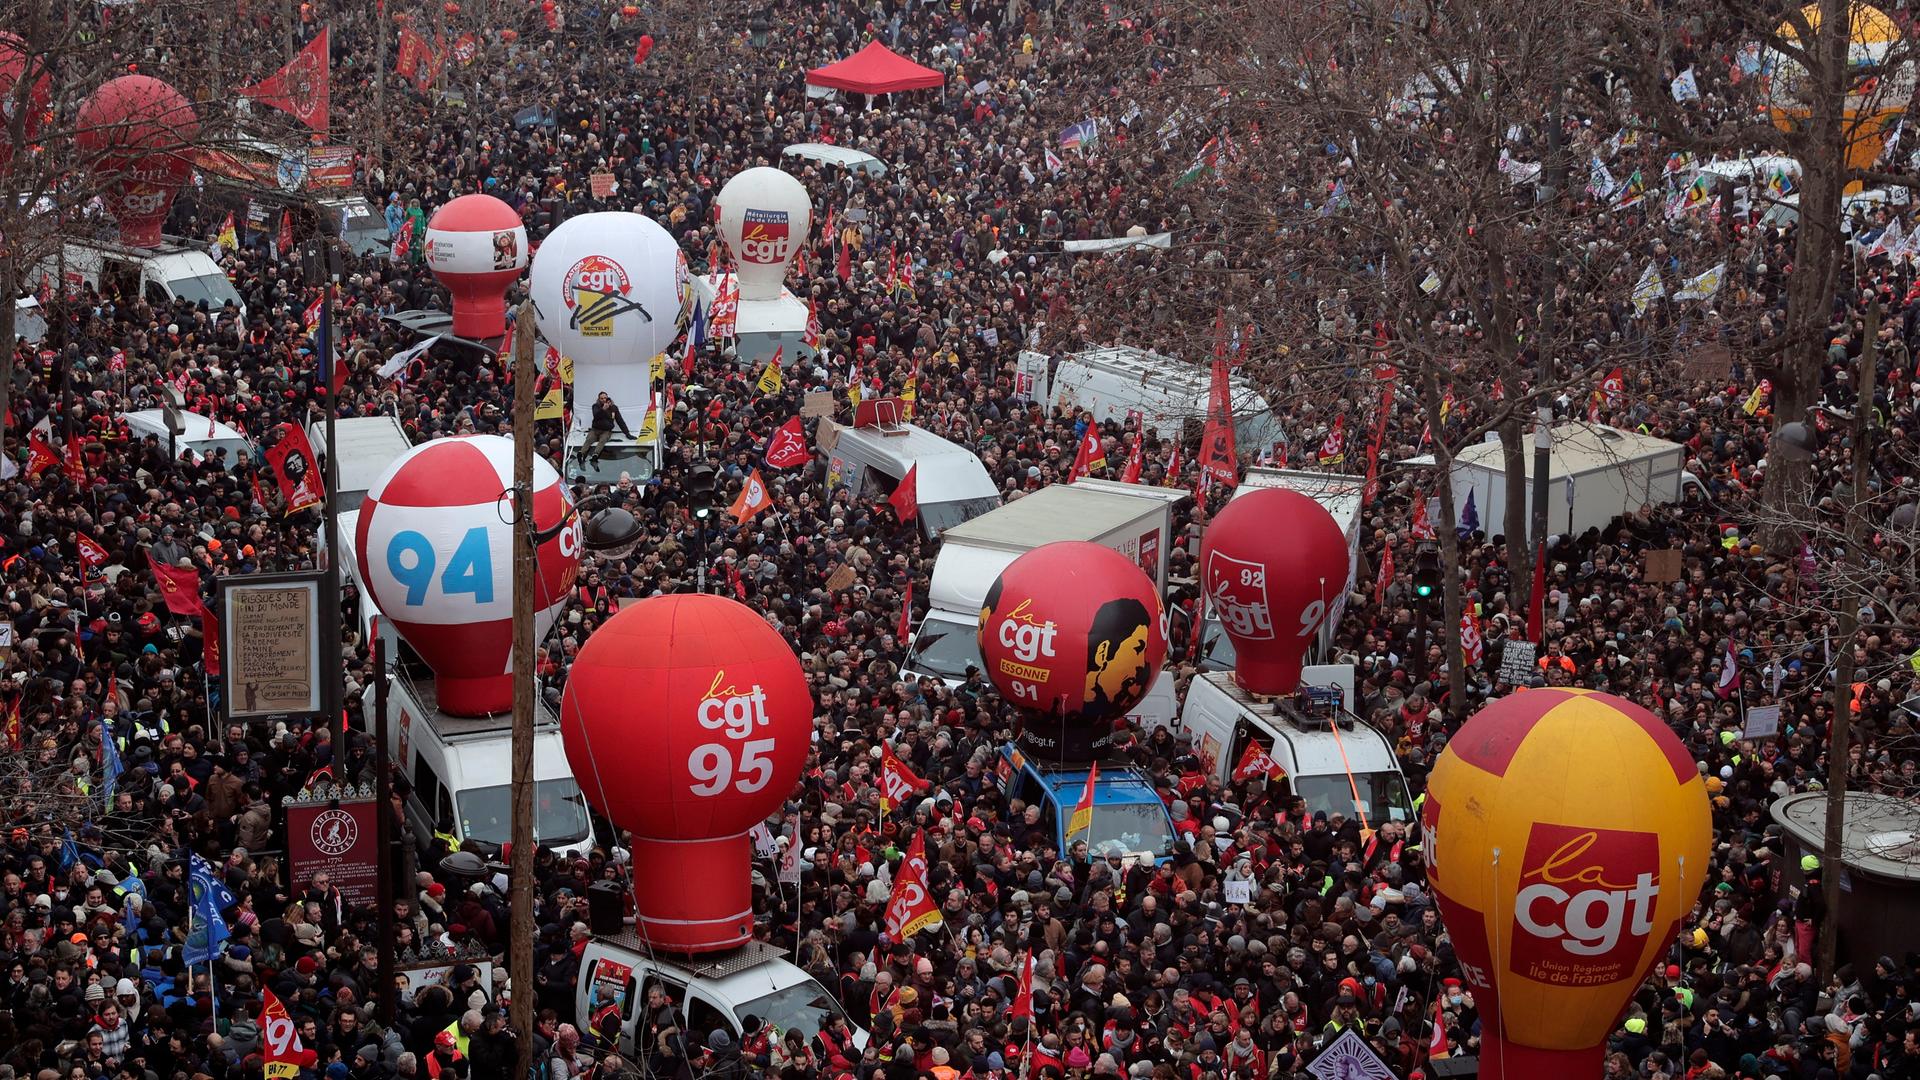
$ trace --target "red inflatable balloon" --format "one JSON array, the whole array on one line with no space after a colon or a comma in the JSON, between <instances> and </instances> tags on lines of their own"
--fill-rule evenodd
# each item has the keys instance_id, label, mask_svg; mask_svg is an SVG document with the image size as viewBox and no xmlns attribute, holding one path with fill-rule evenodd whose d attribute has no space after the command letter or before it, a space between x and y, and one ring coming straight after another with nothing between
<instances>
[{"instance_id":1,"label":"red inflatable balloon","mask_svg":"<svg viewBox=\"0 0 1920 1080\"><path fill-rule=\"evenodd\" d=\"M24 40L12 33L0 32L0 172L4 172L10 167L13 150L9 137L15 104L16 86L32 67L37 73L27 101L28 114L24 119L24 135L29 142L37 137L50 99L50 81L44 64L33 59Z\"/></svg>"},{"instance_id":2,"label":"red inflatable balloon","mask_svg":"<svg viewBox=\"0 0 1920 1080\"><path fill-rule=\"evenodd\" d=\"M1249 693L1272 695L1291 693L1299 684L1304 651L1348 587L1350 556L1345 535L1326 509L1310 497L1294 491L1272 488L1254 490L1233 499L1207 527L1202 549L1201 574L1209 611L1219 617L1237 652L1235 679Z\"/></svg>"},{"instance_id":3,"label":"red inflatable balloon","mask_svg":"<svg viewBox=\"0 0 1920 1080\"><path fill-rule=\"evenodd\" d=\"M512 207L494 196L476 193L455 198L440 208L428 223L425 250L426 264L452 296L452 324L455 335L476 340L502 336L505 332L505 293L530 262L525 227Z\"/></svg>"},{"instance_id":4,"label":"red inflatable balloon","mask_svg":"<svg viewBox=\"0 0 1920 1080\"><path fill-rule=\"evenodd\" d=\"M1025 710L1019 742L1023 750L1043 760L1075 764L1099 758L1111 742L1115 721L1141 702L1164 662L1167 649L1162 606L1152 579L1131 558L1095 543L1068 541L1044 545L1021 555L1003 570L987 593L978 628L978 644L990 679L1009 702Z\"/></svg>"},{"instance_id":5,"label":"red inflatable balloon","mask_svg":"<svg viewBox=\"0 0 1920 1080\"><path fill-rule=\"evenodd\" d=\"M572 669L561 704L561 728L568 760L587 800L632 834L638 933L656 947L691 954L729 948L746 941L752 933L750 828L780 807L798 779L810 747L812 702L803 668L786 642L757 612L731 599L708 594L654 596L621 610L587 640Z\"/></svg>"},{"instance_id":6,"label":"red inflatable balloon","mask_svg":"<svg viewBox=\"0 0 1920 1080\"><path fill-rule=\"evenodd\" d=\"M654 38L649 34L644 34L638 41L634 54L634 63L638 65L644 63L650 54L654 46Z\"/></svg>"},{"instance_id":7,"label":"red inflatable balloon","mask_svg":"<svg viewBox=\"0 0 1920 1080\"><path fill-rule=\"evenodd\" d=\"M161 242L161 228L176 194L189 172L188 153L198 134L198 119L188 101L169 84L149 76L127 75L105 83L86 99L78 114L77 146L93 161L92 171L101 183L103 199L120 226L122 243L136 247L155 247Z\"/></svg>"}]
</instances>

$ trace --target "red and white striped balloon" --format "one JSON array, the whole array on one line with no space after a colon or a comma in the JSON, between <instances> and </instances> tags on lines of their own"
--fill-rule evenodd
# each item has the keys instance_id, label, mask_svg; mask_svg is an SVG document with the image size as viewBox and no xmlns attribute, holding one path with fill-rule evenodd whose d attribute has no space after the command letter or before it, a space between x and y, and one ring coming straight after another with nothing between
<instances>
[{"instance_id":1,"label":"red and white striped balloon","mask_svg":"<svg viewBox=\"0 0 1920 1080\"><path fill-rule=\"evenodd\" d=\"M357 525L356 548L361 585L388 621L434 671L439 708L452 715L483 715L511 709L512 519L511 487L513 443L505 437L483 435L433 440L416 447L393 463L369 489ZM542 458L534 458L534 516L537 527L547 528L564 519L569 524L537 551L536 637L544 636L576 581L582 547L582 526L556 470Z\"/></svg>"}]
</instances>

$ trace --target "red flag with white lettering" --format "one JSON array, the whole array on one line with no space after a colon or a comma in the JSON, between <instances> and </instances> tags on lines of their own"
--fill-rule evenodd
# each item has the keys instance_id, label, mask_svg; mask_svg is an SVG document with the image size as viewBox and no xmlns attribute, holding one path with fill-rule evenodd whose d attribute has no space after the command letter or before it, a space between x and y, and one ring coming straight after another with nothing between
<instances>
[{"instance_id":1,"label":"red flag with white lettering","mask_svg":"<svg viewBox=\"0 0 1920 1080\"><path fill-rule=\"evenodd\" d=\"M260 82L237 91L238 95L287 112L318 133L328 129L330 82L329 30L323 27L318 35L287 64Z\"/></svg>"},{"instance_id":2,"label":"red flag with white lettering","mask_svg":"<svg viewBox=\"0 0 1920 1080\"><path fill-rule=\"evenodd\" d=\"M920 778L896 756L890 744L883 744L882 765L880 772L880 806L883 814L903 804L908 797L929 787L929 782Z\"/></svg>"},{"instance_id":3,"label":"red flag with white lettering","mask_svg":"<svg viewBox=\"0 0 1920 1080\"><path fill-rule=\"evenodd\" d=\"M928 890L928 869L923 832L917 831L895 876L892 893L885 910L885 940L896 942L905 941L919 931L942 923L941 909L933 901Z\"/></svg>"},{"instance_id":4,"label":"red flag with white lettering","mask_svg":"<svg viewBox=\"0 0 1920 1080\"><path fill-rule=\"evenodd\" d=\"M765 456L767 466L777 470L802 466L812 461L813 455L806 442L802 419L796 415L775 431L769 439Z\"/></svg>"}]
</instances>

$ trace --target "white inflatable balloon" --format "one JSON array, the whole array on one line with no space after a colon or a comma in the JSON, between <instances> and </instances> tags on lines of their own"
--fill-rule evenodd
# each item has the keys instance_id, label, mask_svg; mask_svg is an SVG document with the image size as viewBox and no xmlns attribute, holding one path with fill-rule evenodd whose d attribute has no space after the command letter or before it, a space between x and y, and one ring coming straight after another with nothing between
<instances>
[{"instance_id":1,"label":"white inflatable balloon","mask_svg":"<svg viewBox=\"0 0 1920 1080\"><path fill-rule=\"evenodd\" d=\"M720 231L734 257L742 301L779 299L787 267L807 240L811 224L811 202L801 182L778 168L754 167L732 177L722 189L717 200Z\"/></svg>"},{"instance_id":2,"label":"white inflatable balloon","mask_svg":"<svg viewBox=\"0 0 1920 1080\"><path fill-rule=\"evenodd\" d=\"M641 215L623 212L581 214L565 221L543 241L533 259L529 283L542 337L577 365L638 364L644 370L653 356L666 350L685 328L691 294L691 280L684 254L664 227Z\"/></svg>"}]
</instances>

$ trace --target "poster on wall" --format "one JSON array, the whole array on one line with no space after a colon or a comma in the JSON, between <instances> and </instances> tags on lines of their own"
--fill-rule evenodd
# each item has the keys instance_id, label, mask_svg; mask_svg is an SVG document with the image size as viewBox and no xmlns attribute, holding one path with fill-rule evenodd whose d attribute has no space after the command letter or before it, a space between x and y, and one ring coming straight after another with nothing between
<instances>
[{"instance_id":1,"label":"poster on wall","mask_svg":"<svg viewBox=\"0 0 1920 1080\"><path fill-rule=\"evenodd\" d=\"M219 599L221 635L220 650L224 661L227 692L220 697L227 719L284 719L322 713L320 597L322 574L314 572L221 579Z\"/></svg>"}]
</instances>

